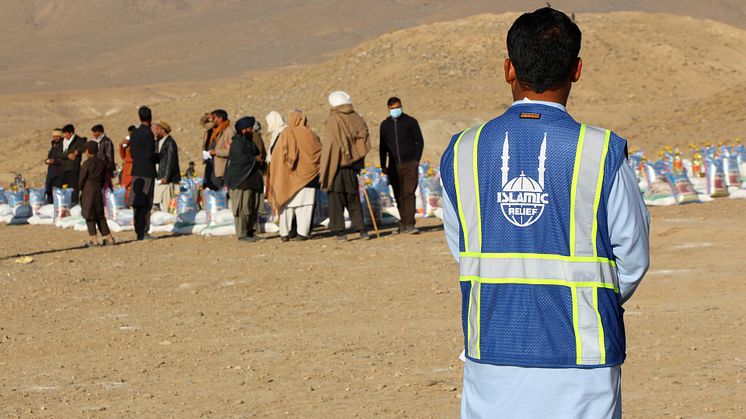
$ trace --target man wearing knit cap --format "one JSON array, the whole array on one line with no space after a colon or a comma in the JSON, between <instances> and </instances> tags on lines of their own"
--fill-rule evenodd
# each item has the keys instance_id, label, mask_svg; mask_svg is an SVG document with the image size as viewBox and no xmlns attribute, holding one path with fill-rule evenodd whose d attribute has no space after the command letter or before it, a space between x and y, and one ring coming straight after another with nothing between
<instances>
[{"instance_id":1,"label":"man wearing knit cap","mask_svg":"<svg viewBox=\"0 0 746 419\"><path fill-rule=\"evenodd\" d=\"M53 188L61 188L63 184L63 175L62 160L63 156L62 141L63 134L60 129L56 129L53 131L51 145L45 163L48 167L45 188L46 200L48 204L53 203Z\"/></svg>"},{"instance_id":2,"label":"man wearing knit cap","mask_svg":"<svg viewBox=\"0 0 746 419\"><path fill-rule=\"evenodd\" d=\"M326 122L326 137L322 147L320 178L321 188L329 194L329 211L330 219L329 228L338 240L346 240L345 232L344 209L347 208L352 224L353 230L358 231L361 239L367 240L369 238L363 223L363 212L359 194L358 174L364 166L365 157L370 150L370 143L368 127L361 116L355 112L350 95L340 90L329 94L329 102L332 108L329 117Z\"/></svg>"},{"instance_id":3,"label":"man wearing knit cap","mask_svg":"<svg viewBox=\"0 0 746 419\"><path fill-rule=\"evenodd\" d=\"M230 206L234 216L236 235L240 241L249 242L254 242L258 240L254 233L260 204L259 199L264 187L260 166L261 159L260 152L253 140L253 135L255 119L251 117L243 117L236 122L235 127L236 134L232 138L227 160L227 164L224 176L224 185L230 189Z\"/></svg>"},{"instance_id":4,"label":"man wearing knit cap","mask_svg":"<svg viewBox=\"0 0 746 419\"><path fill-rule=\"evenodd\" d=\"M154 130L157 143L156 147L157 171L157 180L154 190L154 205L157 205L161 211L168 211L169 204L176 194L176 190L181 179L179 166L178 149L176 142L170 134L171 130L170 124L164 121L158 121L154 126Z\"/></svg>"}]
</instances>

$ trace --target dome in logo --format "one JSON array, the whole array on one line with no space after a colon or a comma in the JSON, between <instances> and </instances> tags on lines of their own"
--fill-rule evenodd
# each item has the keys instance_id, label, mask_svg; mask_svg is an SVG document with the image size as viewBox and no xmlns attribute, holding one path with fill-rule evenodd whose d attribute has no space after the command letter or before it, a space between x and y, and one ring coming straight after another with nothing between
<instances>
[{"instance_id":1,"label":"dome in logo","mask_svg":"<svg viewBox=\"0 0 746 419\"><path fill-rule=\"evenodd\" d=\"M539 180L537 181L529 177L522 171L518 177L508 180L509 167L508 162L510 158L509 152L508 133L506 133L502 157L502 191L498 193L497 199L506 220L518 227L528 227L540 219L546 206L549 202L548 194L544 192L544 182L546 151L546 133L539 154L539 163L537 171Z\"/></svg>"},{"instance_id":2,"label":"dome in logo","mask_svg":"<svg viewBox=\"0 0 746 419\"><path fill-rule=\"evenodd\" d=\"M503 187L503 191L518 192L537 192L542 193L543 189L537 182L530 178L526 177L523 171L520 176L511 180Z\"/></svg>"}]
</instances>

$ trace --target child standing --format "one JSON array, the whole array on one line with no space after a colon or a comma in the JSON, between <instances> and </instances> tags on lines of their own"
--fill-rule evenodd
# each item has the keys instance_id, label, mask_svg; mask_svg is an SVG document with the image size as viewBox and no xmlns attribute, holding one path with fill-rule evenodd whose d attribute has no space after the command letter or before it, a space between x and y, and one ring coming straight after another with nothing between
<instances>
[{"instance_id":1,"label":"child standing","mask_svg":"<svg viewBox=\"0 0 746 419\"><path fill-rule=\"evenodd\" d=\"M85 155L88 159L82 164L81 168L79 184L81 192L81 202L82 216L86 220L88 231L90 238L85 247L99 246L97 234L97 226L99 231L104 238L103 246L116 244L108 227L104 211L104 200L102 190L108 175L107 166L103 160L97 157L98 145L95 141L90 141L85 144Z\"/></svg>"}]
</instances>

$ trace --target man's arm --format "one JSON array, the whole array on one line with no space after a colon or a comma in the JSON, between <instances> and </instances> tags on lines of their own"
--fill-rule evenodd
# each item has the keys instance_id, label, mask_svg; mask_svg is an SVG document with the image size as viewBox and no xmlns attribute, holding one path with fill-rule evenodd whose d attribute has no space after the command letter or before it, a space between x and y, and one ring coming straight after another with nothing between
<instances>
[{"instance_id":1,"label":"man's arm","mask_svg":"<svg viewBox=\"0 0 746 419\"><path fill-rule=\"evenodd\" d=\"M83 190L88 176L88 170L89 164L83 164L82 167L78 182L78 186L79 190Z\"/></svg>"},{"instance_id":2,"label":"man's arm","mask_svg":"<svg viewBox=\"0 0 746 419\"><path fill-rule=\"evenodd\" d=\"M380 124L379 135L379 149L380 165L382 169L385 174L387 173L387 157L388 151L384 126L385 121Z\"/></svg>"},{"instance_id":3,"label":"man's arm","mask_svg":"<svg viewBox=\"0 0 746 419\"><path fill-rule=\"evenodd\" d=\"M416 150L417 154L417 162L421 161L424 148L424 140L418 121L412 117L413 123L412 132L415 143Z\"/></svg>"},{"instance_id":4,"label":"man's arm","mask_svg":"<svg viewBox=\"0 0 746 419\"><path fill-rule=\"evenodd\" d=\"M649 251L649 214L641 195L634 173L625 160L618 171L611 189L607 206L609 235L616 259L620 290L621 296L620 303L624 303L632 296L647 270L650 262Z\"/></svg>"}]
</instances>

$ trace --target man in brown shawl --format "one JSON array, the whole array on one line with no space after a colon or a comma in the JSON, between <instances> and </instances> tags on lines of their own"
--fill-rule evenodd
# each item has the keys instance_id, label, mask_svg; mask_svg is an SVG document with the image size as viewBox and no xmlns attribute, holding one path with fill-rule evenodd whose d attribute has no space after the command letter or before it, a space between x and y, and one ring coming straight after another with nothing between
<instances>
[{"instance_id":1,"label":"man in brown shawl","mask_svg":"<svg viewBox=\"0 0 746 419\"><path fill-rule=\"evenodd\" d=\"M280 231L281 240L285 242L289 240L289 235L293 220L296 217L297 233L296 240L307 240L310 234L313 215L313 208L318 180L322 146L319 138L313 130L307 126L307 119L302 111L296 110L289 112L287 126L279 136L273 149L272 158L274 162L270 167L271 194L270 199L273 207L279 211Z\"/></svg>"},{"instance_id":2,"label":"man in brown shawl","mask_svg":"<svg viewBox=\"0 0 746 419\"><path fill-rule=\"evenodd\" d=\"M326 138L323 144L320 177L321 188L329 193L329 211L330 219L329 228L338 240L346 240L344 218L344 209L347 208L354 230L359 231L361 239L368 240L368 235L364 228L362 207L359 193L358 174L363 167L366 154L370 151L370 142L368 128L362 117L354 111L350 96L344 92L339 91L329 94L329 102L332 107L329 117L326 122Z\"/></svg>"},{"instance_id":3,"label":"man in brown shawl","mask_svg":"<svg viewBox=\"0 0 746 419\"><path fill-rule=\"evenodd\" d=\"M223 178L227 163L232 139L236 132L232 126L226 110L218 109L212 112L214 126L209 140L210 146L209 152L205 157L212 158L214 166L214 182L216 187L219 188L223 186Z\"/></svg>"}]
</instances>

